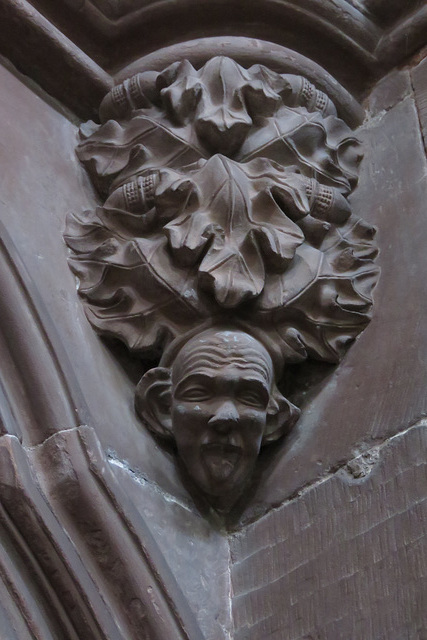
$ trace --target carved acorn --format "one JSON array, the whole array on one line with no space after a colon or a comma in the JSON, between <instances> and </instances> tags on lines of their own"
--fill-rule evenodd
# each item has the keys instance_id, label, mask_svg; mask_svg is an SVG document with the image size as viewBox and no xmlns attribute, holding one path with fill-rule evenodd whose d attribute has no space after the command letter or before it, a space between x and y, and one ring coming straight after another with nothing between
<instances>
[{"instance_id":1,"label":"carved acorn","mask_svg":"<svg viewBox=\"0 0 427 640\"><path fill-rule=\"evenodd\" d=\"M172 218L177 216L184 208L188 211L194 210L198 204L197 187L191 179L181 173L168 169L147 172L131 181L124 184L115 190L109 197L104 205L107 210L122 210L136 215L136 225L142 233L158 226L164 224Z\"/></svg>"}]
</instances>

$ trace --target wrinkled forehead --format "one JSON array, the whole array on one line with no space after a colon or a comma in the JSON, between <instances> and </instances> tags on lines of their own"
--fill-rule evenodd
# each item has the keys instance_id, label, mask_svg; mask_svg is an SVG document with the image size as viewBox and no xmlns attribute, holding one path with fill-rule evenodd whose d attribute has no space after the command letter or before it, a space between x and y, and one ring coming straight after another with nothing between
<instances>
[{"instance_id":1,"label":"wrinkled forehead","mask_svg":"<svg viewBox=\"0 0 427 640\"><path fill-rule=\"evenodd\" d=\"M266 382L269 387L273 380L273 366L271 358L268 352L260 342L248 334L241 331L218 331L208 330L189 341L181 350L177 356L172 368L172 382L175 384L189 374L202 373L206 375L232 369L237 372L241 373L242 377L256 377Z\"/></svg>"}]
</instances>

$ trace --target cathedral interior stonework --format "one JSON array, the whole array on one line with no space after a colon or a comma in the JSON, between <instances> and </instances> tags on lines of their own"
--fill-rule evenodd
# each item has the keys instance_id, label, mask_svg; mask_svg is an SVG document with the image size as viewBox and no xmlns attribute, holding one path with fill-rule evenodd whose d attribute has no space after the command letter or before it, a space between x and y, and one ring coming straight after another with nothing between
<instances>
[{"instance_id":1,"label":"cathedral interior stonework","mask_svg":"<svg viewBox=\"0 0 427 640\"><path fill-rule=\"evenodd\" d=\"M427 640L427 401L426 215L427 187L427 2L388 0L228 0L0 0L1 158L0 241L0 639L19 640Z\"/></svg>"}]
</instances>

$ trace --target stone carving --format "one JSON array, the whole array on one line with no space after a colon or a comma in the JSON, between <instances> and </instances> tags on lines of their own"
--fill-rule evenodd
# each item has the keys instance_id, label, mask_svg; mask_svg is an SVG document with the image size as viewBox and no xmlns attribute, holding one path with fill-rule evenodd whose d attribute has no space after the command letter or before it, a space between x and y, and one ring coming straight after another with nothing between
<instances>
[{"instance_id":1,"label":"stone carving","mask_svg":"<svg viewBox=\"0 0 427 640\"><path fill-rule=\"evenodd\" d=\"M262 444L275 441L292 427L299 414L298 409L283 397L276 387L273 360L264 345L248 333L240 330L214 327L193 335L175 354L175 349L166 352L161 366L144 375L137 388L136 407L154 433L173 440L186 471L199 489L209 496L211 504L220 510L226 510L233 505L251 475Z\"/></svg>"},{"instance_id":2,"label":"stone carving","mask_svg":"<svg viewBox=\"0 0 427 640\"><path fill-rule=\"evenodd\" d=\"M128 347L142 355L163 352L159 367L148 371L137 387L136 409L148 427L160 437L174 440L185 474L217 510L230 509L249 482L261 446L277 439L292 428L300 412L276 389L285 365L311 358L337 363L371 318L371 291L379 274L373 263L377 250L372 227L352 214L346 198L356 186L361 150L352 130L338 117L332 101L303 77L278 74L258 64L246 70L227 57L216 57L197 70L187 61L172 64L164 72L142 72L114 88L100 104L101 126L90 123L83 127L78 152L106 203L95 210L69 216L65 238L71 250L70 266L77 277L89 320L99 332L121 339Z\"/></svg>"}]
</instances>

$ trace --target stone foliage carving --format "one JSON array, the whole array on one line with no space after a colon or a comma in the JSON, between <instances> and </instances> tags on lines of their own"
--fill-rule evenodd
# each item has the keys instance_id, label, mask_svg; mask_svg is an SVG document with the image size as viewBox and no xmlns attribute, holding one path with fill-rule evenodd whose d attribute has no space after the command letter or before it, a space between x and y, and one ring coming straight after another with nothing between
<instances>
[{"instance_id":1,"label":"stone foliage carving","mask_svg":"<svg viewBox=\"0 0 427 640\"><path fill-rule=\"evenodd\" d=\"M373 263L377 252L373 228L352 213L346 198L356 186L358 165L362 156L358 141L327 96L302 77L278 74L258 64L246 70L227 57L216 57L197 70L187 61L176 63L161 72L142 72L111 90L100 106L101 125L87 124L82 129L78 153L105 202L95 210L69 216L65 238L71 250L70 266L77 277L89 320L99 332L121 339L129 348L141 354L163 352L159 367L147 372L137 387L136 408L151 431L175 440L184 472L218 510L228 510L247 485L261 446L277 439L292 428L299 411L279 393L276 385L286 364L311 358L336 363L370 320L372 304L371 291L379 274Z\"/></svg>"}]
</instances>

